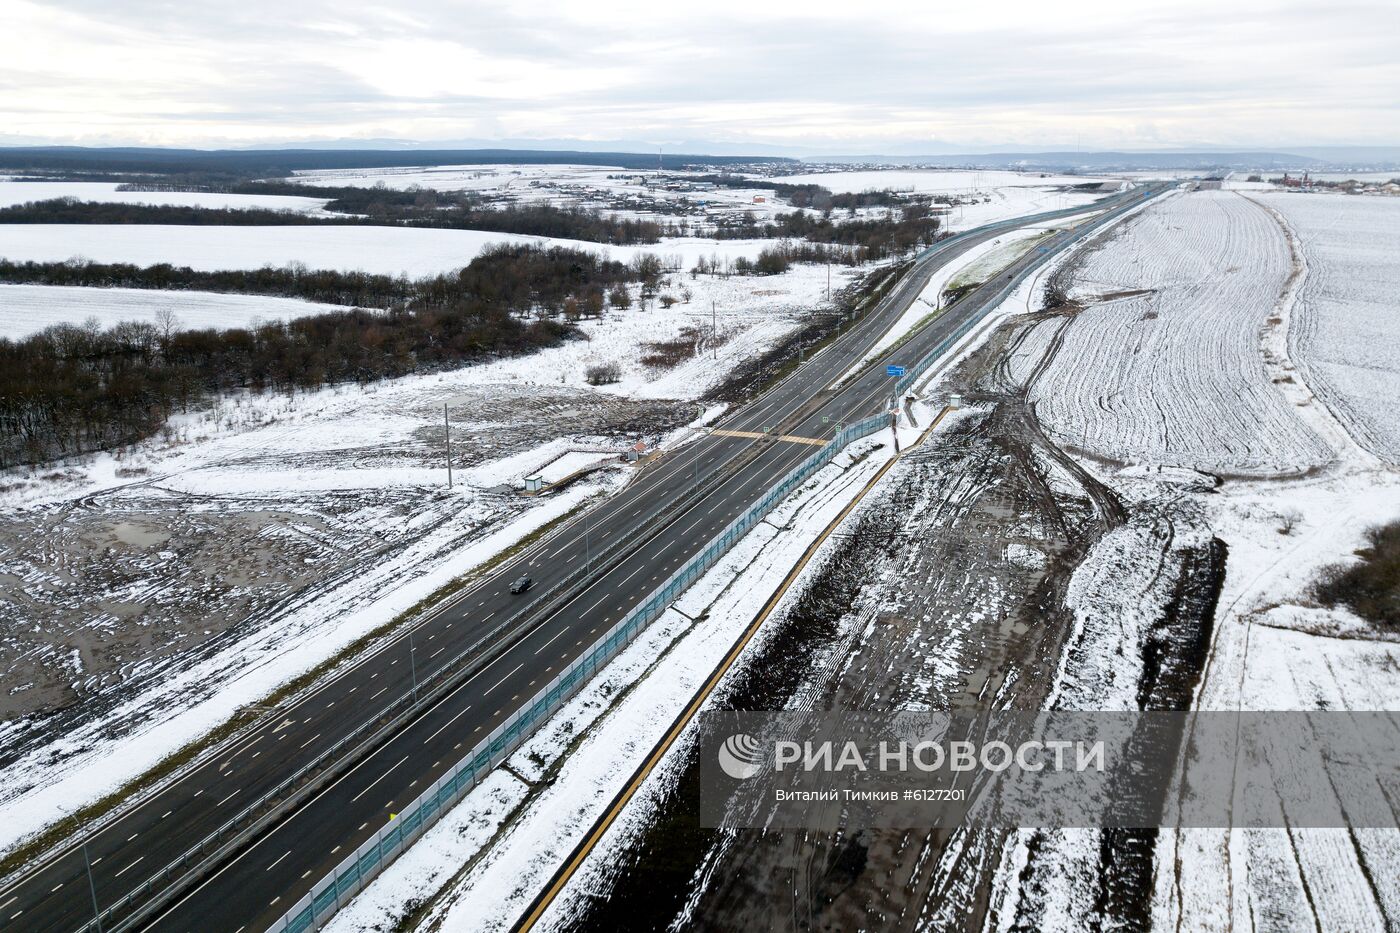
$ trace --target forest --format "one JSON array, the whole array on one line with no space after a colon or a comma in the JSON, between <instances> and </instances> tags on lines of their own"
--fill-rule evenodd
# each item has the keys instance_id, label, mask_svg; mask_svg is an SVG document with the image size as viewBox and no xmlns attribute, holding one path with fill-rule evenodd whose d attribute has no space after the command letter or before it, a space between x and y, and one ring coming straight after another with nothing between
<instances>
[{"instance_id":1,"label":"forest","mask_svg":"<svg viewBox=\"0 0 1400 933\"><path fill-rule=\"evenodd\" d=\"M56 325L21 340L0 339L0 466L36 465L54 458L129 444L156 432L171 414L194 407L213 393L238 389L287 392L346 382L366 383L416 372L530 352L577 335L576 327L558 315L602 314L605 292L632 282L647 284L660 273L660 263L648 255L629 265L576 250L513 245L490 248L459 272L404 284L405 298L386 310L349 309L231 330L181 330L154 322L127 321L104 330L94 326ZM313 278L337 273L309 273Z\"/></svg>"}]
</instances>

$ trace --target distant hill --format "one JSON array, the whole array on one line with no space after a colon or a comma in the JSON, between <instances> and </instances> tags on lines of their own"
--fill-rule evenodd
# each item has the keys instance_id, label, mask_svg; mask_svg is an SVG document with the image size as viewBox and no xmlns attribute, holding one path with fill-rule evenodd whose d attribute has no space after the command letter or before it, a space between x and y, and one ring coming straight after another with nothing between
<instances>
[{"instance_id":1,"label":"distant hill","mask_svg":"<svg viewBox=\"0 0 1400 933\"><path fill-rule=\"evenodd\" d=\"M658 153L599 152L498 149L379 150L375 149L345 150L293 149L273 150L209 150L146 148L14 147L0 149L0 171L131 172L169 173L218 172L265 176L284 176L296 171L335 169L505 163L520 164L573 164L607 166L640 170L657 168ZM718 165L797 162L793 159L769 156L720 156L668 153L661 156L661 166L672 171L688 165Z\"/></svg>"},{"instance_id":2,"label":"distant hill","mask_svg":"<svg viewBox=\"0 0 1400 933\"><path fill-rule=\"evenodd\" d=\"M1319 170L1338 163L1316 156L1270 152L1163 151L1159 152L1015 152L913 156L835 156L817 161L863 164L918 165L965 168L1000 168L1090 172L1164 170L1206 171L1217 170Z\"/></svg>"}]
</instances>

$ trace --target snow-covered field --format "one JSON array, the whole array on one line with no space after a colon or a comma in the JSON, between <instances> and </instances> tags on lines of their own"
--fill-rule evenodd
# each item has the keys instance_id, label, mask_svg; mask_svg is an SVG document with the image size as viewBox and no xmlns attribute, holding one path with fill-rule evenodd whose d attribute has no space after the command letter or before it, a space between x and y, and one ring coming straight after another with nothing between
<instances>
[{"instance_id":1,"label":"snow-covered field","mask_svg":"<svg viewBox=\"0 0 1400 933\"><path fill-rule=\"evenodd\" d=\"M1259 333L1274 314L1292 271L1287 241L1268 212L1231 192L1205 191L1179 194L1159 201L1087 257L1075 280L1075 296L1088 306L1069 323L1047 320L1036 331L1038 341L1063 341L1042 379L1032 388L1041 416L1053 435L1077 449L1108 459L1231 474L1300 472L1327 462L1333 454L1301 417L1267 370L1259 348Z\"/></svg>"},{"instance_id":2,"label":"snow-covered field","mask_svg":"<svg viewBox=\"0 0 1400 933\"><path fill-rule=\"evenodd\" d=\"M1076 573L1070 593L1085 627L1076 669L1065 692L1079 708L1111 708L1133 700L1134 665L1148 630L1141 608L1160 602L1149 583L1165 546L1208 533L1226 546L1225 574L1195 707L1207 710L1349 709L1400 710L1400 640L1346 611L1317 606L1308 590L1324 566L1351 559L1368 527L1400 519L1400 477L1385 459L1393 433L1376 399L1388 391L1393 406L1395 372L1386 323L1395 311L1393 225L1382 199L1316 195L1249 195L1206 191L1157 203L1084 264L1074 286L1091 305L1065 323L1043 321L1020 346L1012 368L1024 376L1036 370L1026 358L1056 349L1032 392L1047 429L1097 455L1085 462L1139 514L1153 517L1107 535ZM1400 834L1388 830L1193 830L1163 831L1157 844L1151 913L1154 929L1382 929L1400 926ZM1065 879L1092 877L1099 862L1097 833L1076 830L1040 838L1037 858L1054 864ZM1044 888L1039 914L1072 925L1093 914L1078 883ZM1181 467L1241 473L1215 485ZM1151 287L1155 294L1104 299L1102 293ZM1007 857L1009 891L1025 847ZM1371 364L1364 377L1352 377L1347 361Z\"/></svg>"},{"instance_id":3,"label":"snow-covered field","mask_svg":"<svg viewBox=\"0 0 1400 933\"><path fill-rule=\"evenodd\" d=\"M609 198L642 198L649 208L641 212L609 209L609 214L656 219L684 202L727 211L738 209L762 219L793 208L774 198L773 188L764 186L765 179L755 178L752 188L717 188L701 191L672 191L659 184L656 169L642 170L616 167L557 164L550 165L500 164L482 165L349 169L306 172L287 180L311 185L369 187L381 184L399 190L417 187L446 192L464 191L511 200L607 208ZM674 174L685 177L696 174L665 169L662 181Z\"/></svg>"},{"instance_id":4,"label":"snow-covered field","mask_svg":"<svg viewBox=\"0 0 1400 933\"><path fill-rule=\"evenodd\" d=\"M1329 194L1276 194L1260 196L1260 201L1281 213L1300 241L1309 269L1296 314L1291 340L1304 378L1361 444L1393 464L1400 464L1400 331L1400 199Z\"/></svg>"},{"instance_id":5,"label":"snow-covered field","mask_svg":"<svg viewBox=\"0 0 1400 933\"><path fill-rule=\"evenodd\" d=\"M607 166L560 164L471 164L465 165L414 166L311 170L297 173L286 180L314 186L371 188L381 184L396 191L417 187L441 191L482 191L524 189L532 183L578 183L608 185L611 180L607 176L638 176L647 174L641 171Z\"/></svg>"},{"instance_id":6,"label":"snow-covered field","mask_svg":"<svg viewBox=\"0 0 1400 933\"><path fill-rule=\"evenodd\" d=\"M194 291L173 291L62 286L0 284L0 337L20 338L57 323L79 324L93 318L104 328L121 321L135 320L156 323L157 313L167 309L173 312L181 329L246 327L260 321L283 320L335 310L339 307L288 298L224 294Z\"/></svg>"},{"instance_id":7,"label":"snow-covered field","mask_svg":"<svg viewBox=\"0 0 1400 933\"><path fill-rule=\"evenodd\" d=\"M76 257L104 263L120 262L149 265L163 262L203 270L244 269L302 263L312 269L355 270L392 275L427 276L462 268L491 243L523 243L576 248L626 261L642 253L652 253L688 271L700 257L753 258L774 241L671 238L650 246L612 246L601 243L468 230L359 226L270 226L87 225L39 224L31 225L0 225L0 256L15 261L63 261Z\"/></svg>"},{"instance_id":8,"label":"snow-covered field","mask_svg":"<svg viewBox=\"0 0 1400 933\"><path fill-rule=\"evenodd\" d=\"M118 183L86 182L66 182L0 181L0 208L29 202L62 198L71 198L87 202L161 205L218 209L257 209L280 210L319 214L327 202L323 198L269 195L158 191L117 191Z\"/></svg>"}]
</instances>

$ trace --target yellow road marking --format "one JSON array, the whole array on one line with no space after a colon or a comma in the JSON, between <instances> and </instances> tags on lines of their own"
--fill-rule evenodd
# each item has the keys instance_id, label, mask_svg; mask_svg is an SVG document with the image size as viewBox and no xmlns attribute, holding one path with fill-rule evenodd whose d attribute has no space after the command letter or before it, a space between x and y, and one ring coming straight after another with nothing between
<instances>
[{"instance_id":1,"label":"yellow road marking","mask_svg":"<svg viewBox=\"0 0 1400 933\"><path fill-rule=\"evenodd\" d=\"M821 546L871 490L908 451L920 446L952 409L946 405L913 445L897 454L874 475L853 499L823 530L785 577L780 586L768 599L759 613L732 647L719 666L714 670L606 811L594 825L515 929L521 932L531 930L579 868L683 730L710 695L714 688L731 667Z\"/></svg>"},{"instance_id":2,"label":"yellow road marking","mask_svg":"<svg viewBox=\"0 0 1400 933\"><path fill-rule=\"evenodd\" d=\"M719 436L758 439L772 436L760 432L742 431L723 429L715 429L711 433ZM775 438L784 441L822 447L830 442L826 440L793 435L780 435Z\"/></svg>"}]
</instances>

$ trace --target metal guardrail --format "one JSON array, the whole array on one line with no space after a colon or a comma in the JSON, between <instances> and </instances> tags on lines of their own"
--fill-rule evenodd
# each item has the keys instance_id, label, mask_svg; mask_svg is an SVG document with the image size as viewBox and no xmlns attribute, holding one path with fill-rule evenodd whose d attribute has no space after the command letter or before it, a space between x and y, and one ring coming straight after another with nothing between
<instances>
[{"instance_id":1,"label":"metal guardrail","mask_svg":"<svg viewBox=\"0 0 1400 933\"><path fill-rule=\"evenodd\" d=\"M394 818L320 880L269 929L274 933L299 933L316 928L358 892L482 778L514 752L543 721L559 709L595 674L666 610L675 599L719 560L728 549L799 485L832 460L845 445L889 425L889 416L881 413L844 428L830 442L790 472L696 554L580 656Z\"/></svg>"}]
</instances>

